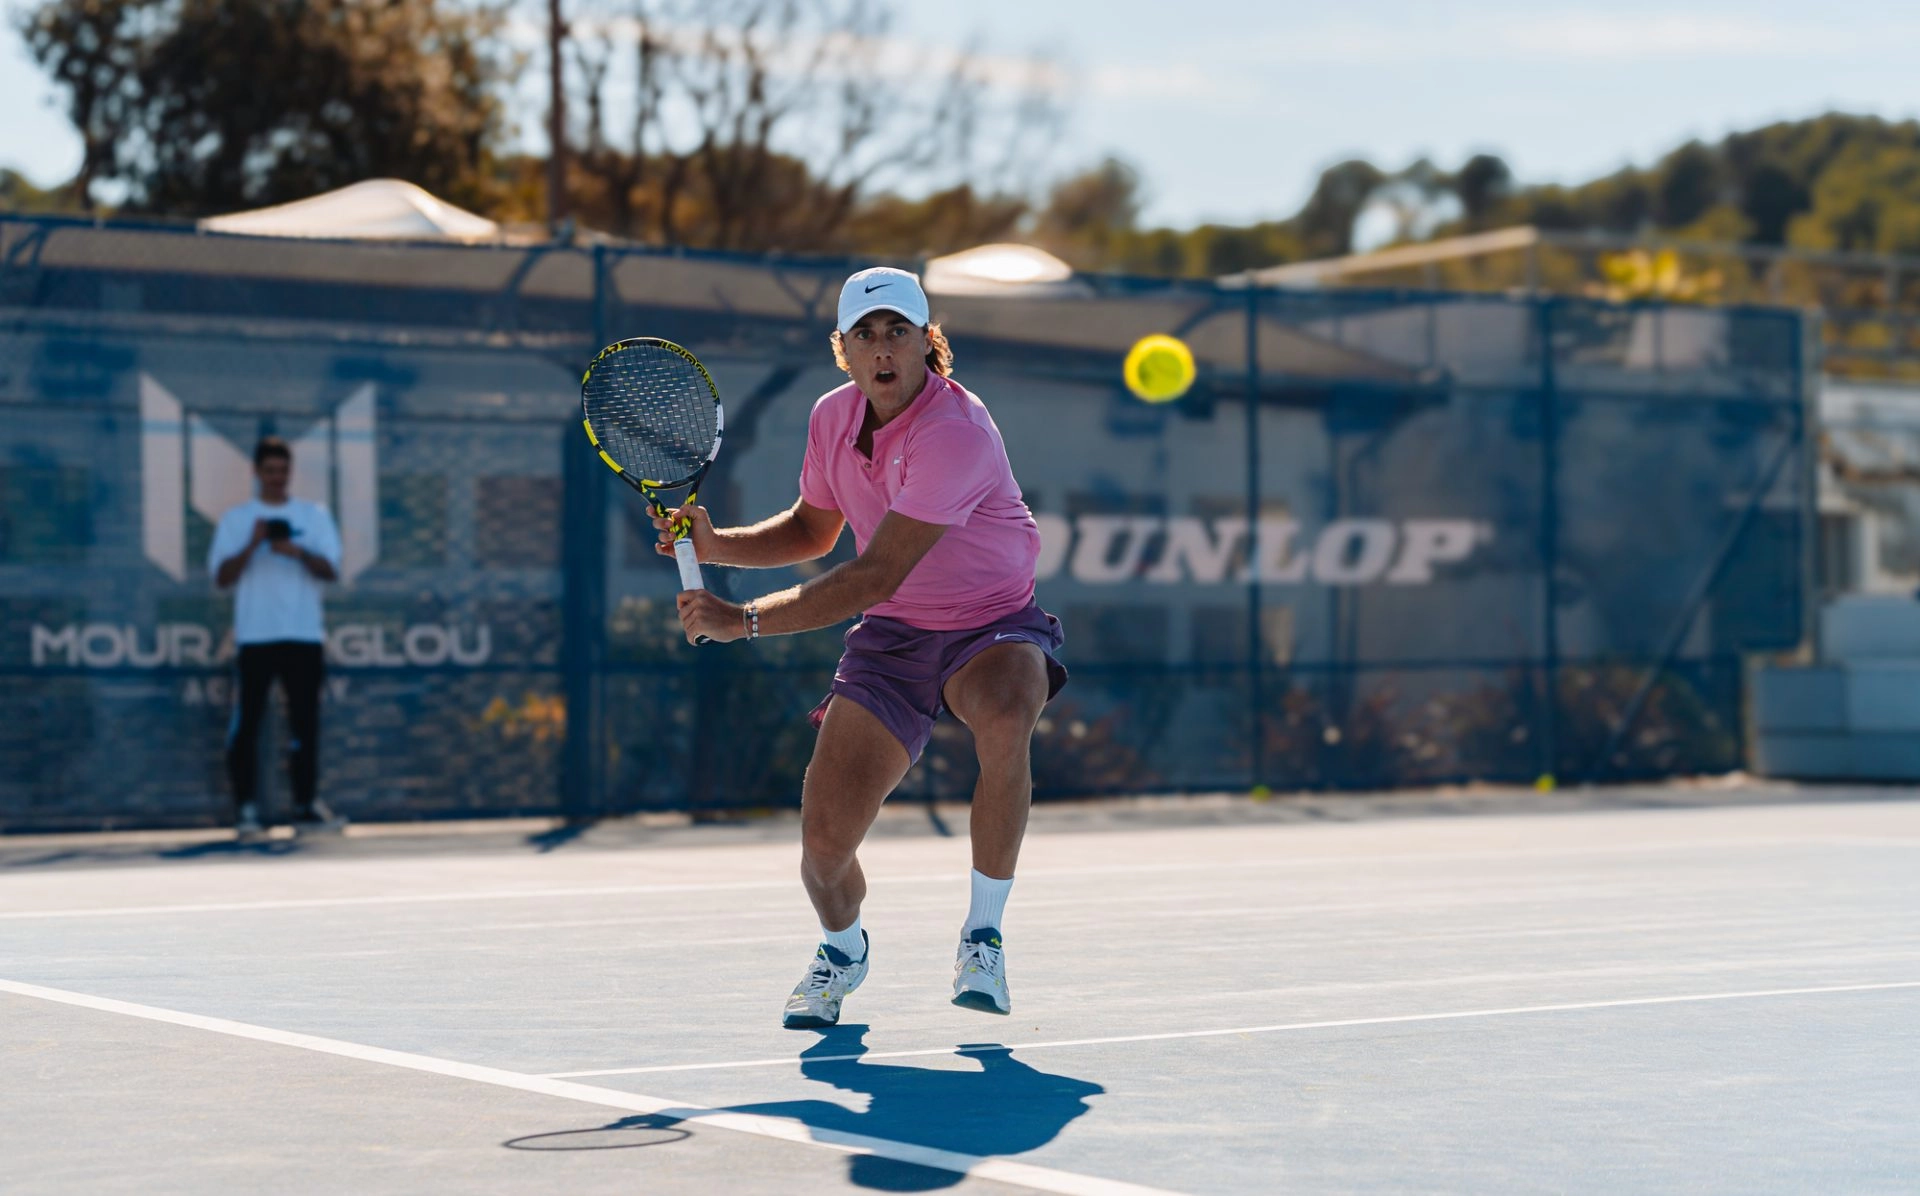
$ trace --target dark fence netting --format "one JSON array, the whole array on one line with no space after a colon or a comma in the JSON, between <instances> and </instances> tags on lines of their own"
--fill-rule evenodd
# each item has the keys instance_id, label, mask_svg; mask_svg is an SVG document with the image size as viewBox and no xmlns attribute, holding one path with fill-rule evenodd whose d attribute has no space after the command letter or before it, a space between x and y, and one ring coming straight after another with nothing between
<instances>
[{"instance_id":1,"label":"dark fence netting","mask_svg":"<svg viewBox=\"0 0 1920 1196\"><path fill-rule=\"evenodd\" d=\"M208 580L212 525L251 491L250 446L268 432L294 445L294 493L327 504L342 529L343 579L329 591L322 787L343 813L364 819L651 810L733 811L795 804L813 736L804 717L831 679L839 631L694 650L678 634L673 566L654 555L644 506L595 459L578 425L577 379L594 348L625 335L658 335L684 343L710 365L727 405L727 443L701 495L721 523L756 521L792 503L811 403L841 380L826 342L840 279L860 264L583 248L484 248L291 242L0 218L0 830L215 824L230 816L222 759L231 701L231 604ZM1095 278L1006 293L932 296L957 353L956 377L988 403L1043 533L1039 599L1065 621L1072 682L1041 721L1033 763L1041 796L1193 790L1381 787L1467 780L1600 780L1729 769L1743 760L1742 657L1802 642L1813 517L1804 325L1796 313L1397 293L1278 291ZM1134 340L1160 331L1193 348L1199 381L1175 402L1144 404L1122 387L1120 362ZM965 798L974 780L966 730L946 722L901 791L910 798ZM709 568L713 589L743 599L804 580L852 552L849 536L827 561L765 573Z\"/></svg>"}]
</instances>

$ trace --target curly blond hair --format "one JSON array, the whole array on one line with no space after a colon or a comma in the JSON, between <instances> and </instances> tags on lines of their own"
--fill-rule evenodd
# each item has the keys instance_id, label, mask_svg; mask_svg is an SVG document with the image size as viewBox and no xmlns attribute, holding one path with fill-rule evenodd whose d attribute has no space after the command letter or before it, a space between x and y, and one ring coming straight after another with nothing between
<instances>
[{"instance_id":1,"label":"curly blond hair","mask_svg":"<svg viewBox=\"0 0 1920 1196\"><path fill-rule=\"evenodd\" d=\"M953 351L938 322L931 322L925 328L930 348L926 356L926 365L929 370L944 377L951 377L953 362ZM845 372L851 373L844 351L844 336L837 328L830 337L836 364Z\"/></svg>"}]
</instances>

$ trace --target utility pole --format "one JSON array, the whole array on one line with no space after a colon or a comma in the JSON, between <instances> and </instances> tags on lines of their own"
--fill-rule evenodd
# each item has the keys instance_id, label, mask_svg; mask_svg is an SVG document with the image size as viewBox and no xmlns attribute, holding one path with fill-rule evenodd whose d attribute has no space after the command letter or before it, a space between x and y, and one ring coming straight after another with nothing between
<instances>
[{"instance_id":1,"label":"utility pole","mask_svg":"<svg viewBox=\"0 0 1920 1196\"><path fill-rule=\"evenodd\" d=\"M547 204L550 234L558 237L568 216L566 193L566 128L563 71L563 44L567 31L561 13L560 0L548 0L550 67L549 158L547 173Z\"/></svg>"}]
</instances>

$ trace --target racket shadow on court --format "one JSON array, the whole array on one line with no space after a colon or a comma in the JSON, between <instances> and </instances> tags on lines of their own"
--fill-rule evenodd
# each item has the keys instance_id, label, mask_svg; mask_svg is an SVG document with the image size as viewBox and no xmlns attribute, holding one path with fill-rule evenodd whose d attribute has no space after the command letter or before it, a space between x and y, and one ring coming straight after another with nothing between
<instances>
[{"instance_id":1,"label":"racket shadow on court","mask_svg":"<svg viewBox=\"0 0 1920 1196\"><path fill-rule=\"evenodd\" d=\"M803 1099L730 1106L718 1111L761 1115L798 1121L812 1131L851 1134L981 1157L1016 1156L1036 1149L1055 1139L1074 1120L1091 1110L1087 1100L1106 1091L1100 1085L1068 1076L1044 1072L1013 1058L1012 1050L998 1044L962 1044L955 1049L964 1062L957 1068L864 1063L866 1024L830 1027L798 1057L803 1078L868 1098L864 1112L835 1099ZM699 1118L644 1115L622 1118L605 1126L527 1135L502 1144L518 1150L605 1150L669 1144L699 1132ZM855 1185L881 1191L933 1191L958 1185L965 1177L954 1171L865 1154L848 1158L848 1179Z\"/></svg>"}]
</instances>

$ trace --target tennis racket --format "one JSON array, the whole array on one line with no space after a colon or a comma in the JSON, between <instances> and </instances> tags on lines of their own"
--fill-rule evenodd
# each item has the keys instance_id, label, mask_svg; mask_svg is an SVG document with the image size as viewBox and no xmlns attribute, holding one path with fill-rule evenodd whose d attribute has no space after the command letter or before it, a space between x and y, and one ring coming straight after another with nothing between
<instances>
[{"instance_id":1,"label":"tennis racket","mask_svg":"<svg viewBox=\"0 0 1920 1196\"><path fill-rule=\"evenodd\" d=\"M641 337L622 340L604 348L589 364L582 381L583 426L602 460L621 478L642 494L658 517L668 520L670 512L658 492L686 488L688 505L696 501L698 488L719 452L724 416L717 388L705 367L684 347L659 338ZM687 519L672 523L674 553L684 591L705 589Z\"/></svg>"}]
</instances>

